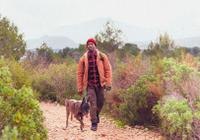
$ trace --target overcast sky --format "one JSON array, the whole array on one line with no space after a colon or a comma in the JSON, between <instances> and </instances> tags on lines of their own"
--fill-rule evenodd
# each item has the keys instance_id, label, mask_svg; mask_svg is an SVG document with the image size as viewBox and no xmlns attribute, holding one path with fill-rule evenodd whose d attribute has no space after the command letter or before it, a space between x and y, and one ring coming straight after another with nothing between
<instances>
[{"instance_id":1,"label":"overcast sky","mask_svg":"<svg viewBox=\"0 0 200 140\"><path fill-rule=\"evenodd\" d=\"M12 21L19 27L20 31L24 33L26 38L33 38L44 34L50 30L57 27L64 25L78 24L86 21L104 17L108 17L112 19L130 24L134 26L138 26L158 30L167 31L173 35L174 32L185 31L183 37L200 36L200 0L0 0L0 13L2 16L6 16Z\"/></svg>"}]
</instances>

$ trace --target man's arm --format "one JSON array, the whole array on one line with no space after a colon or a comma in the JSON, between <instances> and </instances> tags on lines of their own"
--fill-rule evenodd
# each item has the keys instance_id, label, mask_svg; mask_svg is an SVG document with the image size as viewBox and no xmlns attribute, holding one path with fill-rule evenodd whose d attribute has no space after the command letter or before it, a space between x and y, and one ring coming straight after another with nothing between
<instances>
[{"instance_id":1,"label":"man's arm","mask_svg":"<svg viewBox=\"0 0 200 140\"><path fill-rule=\"evenodd\" d=\"M104 59L103 63L104 65L104 73L105 71L104 75L105 73L106 82L106 86L107 86L111 87L112 83L112 70L111 65L107 56L105 54L103 55Z\"/></svg>"},{"instance_id":2,"label":"man's arm","mask_svg":"<svg viewBox=\"0 0 200 140\"><path fill-rule=\"evenodd\" d=\"M83 90L83 83L84 69L84 63L83 58L80 58L77 69L77 88L78 92L82 92Z\"/></svg>"}]
</instances>

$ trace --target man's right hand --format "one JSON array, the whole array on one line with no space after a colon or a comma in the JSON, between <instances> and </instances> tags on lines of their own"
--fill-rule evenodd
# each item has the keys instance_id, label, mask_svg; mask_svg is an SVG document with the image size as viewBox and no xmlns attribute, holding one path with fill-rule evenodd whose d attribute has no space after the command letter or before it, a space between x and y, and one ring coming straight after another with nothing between
<instances>
[{"instance_id":1,"label":"man's right hand","mask_svg":"<svg viewBox=\"0 0 200 140\"><path fill-rule=\"evenodd\" d=\"M81 97L83 93L83 91L80 91L78 93Z\"/></svg>"}]
</instances>

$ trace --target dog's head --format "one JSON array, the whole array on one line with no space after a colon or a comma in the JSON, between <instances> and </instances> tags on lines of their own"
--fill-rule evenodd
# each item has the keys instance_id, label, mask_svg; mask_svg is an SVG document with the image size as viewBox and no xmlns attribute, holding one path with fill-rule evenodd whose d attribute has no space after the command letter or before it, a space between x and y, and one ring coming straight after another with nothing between
<instances>
[{"instance_id":1,"label":"dog's head","mask_svg":"<svg viewBox=\"0 0 200 140\"><path fill-rule=\"evenodd\" d=\"M84 97L82 101L81 105L80 109L81 107L81 113L82 111L83 115L87 115L89 112L89 104L86 98Z\"/></svg>"}]
</instances>

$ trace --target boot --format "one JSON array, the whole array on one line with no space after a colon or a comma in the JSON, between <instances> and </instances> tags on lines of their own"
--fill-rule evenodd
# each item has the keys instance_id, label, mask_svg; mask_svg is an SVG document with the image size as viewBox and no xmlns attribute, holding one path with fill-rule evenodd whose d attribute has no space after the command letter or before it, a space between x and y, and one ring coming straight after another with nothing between
<instances>
[{"instance_id":1,"label":"boot","mask_svg":"<svg viewBox=\"0 0 200 140\"><path fill-rule=\"evenodd\" d=\"M92 131L96 131L97 129L97 123L92 123L91 129Z\"/></svg>"}]
</instances>

